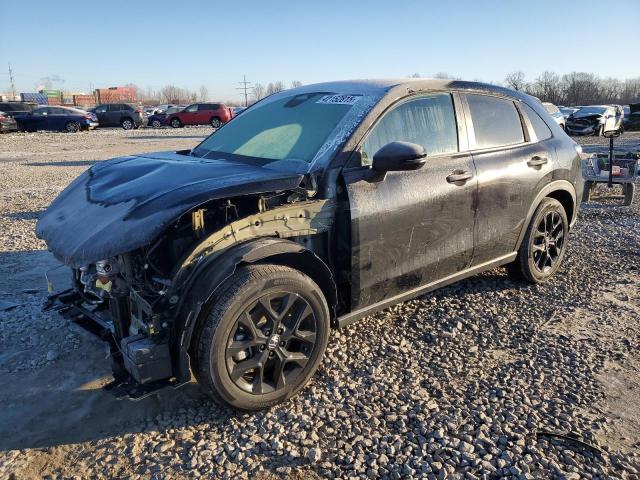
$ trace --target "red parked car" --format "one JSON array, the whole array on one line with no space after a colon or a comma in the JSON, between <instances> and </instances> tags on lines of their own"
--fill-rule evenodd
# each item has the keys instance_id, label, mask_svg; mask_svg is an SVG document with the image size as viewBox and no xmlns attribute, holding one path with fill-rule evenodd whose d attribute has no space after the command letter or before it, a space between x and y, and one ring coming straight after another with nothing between
<instances>
[{"instance_id":1,"label":"red parked car","mask_svg":"<svg viewBox=\"0 0 640 480\"><path fill-rule=\"evenodd\" d=\"M181 111L169 115L165 122L175 128L182 127L186 125L204 125L209 124L215 128L219 128L225 123L231 120L233 113L228 107L220 103L198 103L190 105Z\"/></svg>"}]
</instances>

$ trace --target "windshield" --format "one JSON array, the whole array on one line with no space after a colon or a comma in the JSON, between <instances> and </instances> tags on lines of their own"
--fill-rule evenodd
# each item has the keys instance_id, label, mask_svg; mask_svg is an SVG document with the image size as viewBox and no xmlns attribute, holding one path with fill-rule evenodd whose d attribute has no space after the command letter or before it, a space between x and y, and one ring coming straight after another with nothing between
<instances>
[{"instance_id":1,"label":"windshield","mask_svg":"<svg viewBox=\"0 0 640 480\"><path fill-rule=\"evenodd\" d=\"M584 107L575 112L574 116L596 115L602 115L605 113L606 109L605 107Z\"/></svg>"},{"instance_id":2,"label":"windshield","mask_svg":"<svg viewBox=\"0 0 640 480\"><path fill-rule=\"evenodd\" d=\"M336 95L323 92L315 92L287 96L261 102L252 107L209 137L193 150L194 156L215 158L215 153L230 154L270 161L287 160L296 160L310 163L316 156L330 135L356 103L362 99L359 95Z\"/></svg>"}]
</instances>

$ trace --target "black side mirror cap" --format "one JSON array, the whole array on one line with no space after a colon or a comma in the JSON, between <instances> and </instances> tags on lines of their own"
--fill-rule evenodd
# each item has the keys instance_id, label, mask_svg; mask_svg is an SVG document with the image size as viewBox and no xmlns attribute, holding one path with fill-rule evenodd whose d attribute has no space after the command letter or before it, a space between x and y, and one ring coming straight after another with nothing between
<instances>
[{"instance_id":1,"label":"black side mirror cap","mask_svg":"<svg viewBox=\"0 0 640 480\"><path fill-rule=\"evenodd\" d=\"M427 153L424 147L420 145L408 142L398 141L394 141L383 146L373 155L372 168L379 172L416 170L425 165Z\"/></svg>"}]
</instances>

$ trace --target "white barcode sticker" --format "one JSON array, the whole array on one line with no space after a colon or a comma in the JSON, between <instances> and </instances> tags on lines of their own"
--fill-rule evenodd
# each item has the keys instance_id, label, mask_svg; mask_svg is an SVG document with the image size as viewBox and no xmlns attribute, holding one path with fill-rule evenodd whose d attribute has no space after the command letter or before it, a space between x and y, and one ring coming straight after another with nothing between
<instances>
[{"instance_id":1,"label":"white barcode sticker","mask_svg":"<svg viewBox=\"0 0 640 480\"><path fill-rule=\"evenodd\" d=\"M326 95L320 98L316 103L323 104L348 105L353 105L360 99L360 95L349 95L340 94L336 95Z\"/></svg>"}]
</instances>

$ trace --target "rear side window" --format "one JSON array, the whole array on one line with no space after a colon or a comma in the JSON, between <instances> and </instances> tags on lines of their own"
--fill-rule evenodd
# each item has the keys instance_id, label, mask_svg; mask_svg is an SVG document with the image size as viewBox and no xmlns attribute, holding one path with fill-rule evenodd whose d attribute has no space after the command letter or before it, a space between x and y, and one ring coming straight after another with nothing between
<instances>
[{"instance_id":1,"label":"rear side window","mask_svg":"<svg viewBox=\"0 0 640 480\"><path fill-rule=\"evenodd\" d=\"M362 165L371 165L374 154L383 146L394 141L403 141L422 145L429 155L452 153L458 151L457 128L451 95L447 93L436 93L405 102L387 113L368 135L361 149Z\"/></svg>"},{"instance_id":2,"label":"rear side window","mask_svg":"<svg viewBox=\"0 0 640 480\"><path fill-rule=\"evenodd\" d=\"M484 95L467 95L469 107L475 134L476 148L481 149L511 145L524 142L524 136L520 117L513 101Z\"/></svg>"},{"instance_id":3,"label":"rear side window","mask_svg":"<svg viewBox=\"0 0 640 480\"><path fill-rule=\"evenodd\" d=\"M219 104L201 104L199 107L200 112L201 111L207 110L216 110L219 108Z\"/></svg>"},{"instance_id":4,"label":"rear side window","mask_svg":"<svg viewBox=\"0 0 640 480\"><path fill-rule=\"evenodd\" d=\"M522 108L529 119L531 123L536 136L538 141L542 141L551 137L552 133L550 129L543 119L528 105L525 103L521 103Z\"/></svg>"}]
</instances>

